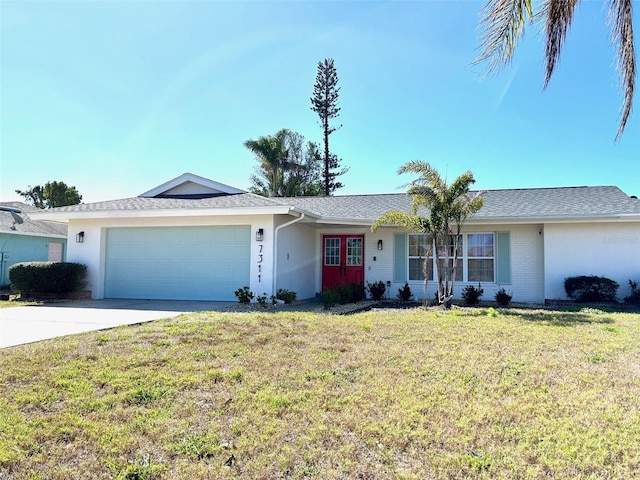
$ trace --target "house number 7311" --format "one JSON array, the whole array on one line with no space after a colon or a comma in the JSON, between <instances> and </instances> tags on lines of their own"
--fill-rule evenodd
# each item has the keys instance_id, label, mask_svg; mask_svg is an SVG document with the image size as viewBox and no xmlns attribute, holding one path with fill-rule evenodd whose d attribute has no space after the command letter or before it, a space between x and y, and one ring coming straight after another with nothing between
<instances>
[{"instance_id":1,"label":"house number 7311","mask_svg":"<svg viewBox=\"0 0 640 480\"><path fill-rule=\"evenodd\" d=\"M261 277L262 277L261 273L262 269L260 264L263 262L263 253L262 255L263 248L263 244L259 244L258 246L259 250L258 259L257 261L258 265L258 282L261 283Z\"/></svg>"}]
</instances>

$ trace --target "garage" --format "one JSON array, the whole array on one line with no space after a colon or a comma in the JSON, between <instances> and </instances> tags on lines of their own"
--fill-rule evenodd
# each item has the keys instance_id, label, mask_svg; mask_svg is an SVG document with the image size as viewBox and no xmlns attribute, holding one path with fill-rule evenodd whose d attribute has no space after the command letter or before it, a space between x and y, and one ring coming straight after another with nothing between
<instances>
[{"instance_id":1,"label":"garage","mask_svg":"<svg viewBox=\"0 0 640 480\"><path fill-rule=\"evenodd\" d=\"M145 227L127 228L108 228L106 233L105 254L105 298L111 298L235 301L234 290L250 283L250 225L238 226Z\"/></svg>"}]
</instances>

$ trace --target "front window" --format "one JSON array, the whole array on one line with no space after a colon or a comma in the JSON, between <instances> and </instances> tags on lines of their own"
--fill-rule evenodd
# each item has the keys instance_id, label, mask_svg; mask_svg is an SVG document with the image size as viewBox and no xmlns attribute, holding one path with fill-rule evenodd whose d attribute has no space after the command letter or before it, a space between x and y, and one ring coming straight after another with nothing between
<instances>
[{"instance_id":1,"label":"front window","mask_svg":"<svg viewBox=\"0 0 640 480\"><path fill-rule=\"evenodd\" d=\"M494 235L490 233L482 233L480 234L467 234L467 251L468 271L467 273L469 282L494 282Z\"/></svg>"},{"instance_id":2,"label":"front window","mask_svg":"<svg viewBox=\"0 0 640 480\"><path fill-rule=\"evenodd\" d=\"M433 280L433 262L431 253L432 249L432 240L430 236L422 234L423 235L409 235L409 246L408 250L409 254L409 280L424 280L425 277L423 272L424 266L424 261L425 257L429 257L427 261L427 266L428 280Z\"/></svg>"},{"instance_id":3,"label":"front window","mask_svg":"<svg viewBox=\"0 0 640 480\"><path fill-rule=\"evenodd\" d=\"M456 281L481 282L494 282L495 277L494 268L494 233L470 233L458 237ZM408 258L409 280L423 281L425 277L424 272L424 259L428 258L426 267L428 280L432 281L436 278L432 252L432 240L430 236L422 234L410 234L408 238ZM448 248L449 252L449 270L453 267L453 256L455 248L455 237L451 235ZM438 248L440 257L444 262L444 252L442 247Z\"/></svg>"}]
</instances>

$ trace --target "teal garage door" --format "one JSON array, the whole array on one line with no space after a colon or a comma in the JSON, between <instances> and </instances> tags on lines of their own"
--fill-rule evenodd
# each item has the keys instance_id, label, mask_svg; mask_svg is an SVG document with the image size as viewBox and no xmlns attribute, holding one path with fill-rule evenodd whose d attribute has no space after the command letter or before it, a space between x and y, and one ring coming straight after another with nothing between
<instances>
[{"instance_id":1,"label":"teal garage door","mask_svg":"<svg viewBox=\"0 0 640 480\"><path fill-rule=\"evenodd\" d=\"M203 226L199 227L170 227L114 228L107 229L105 255L105 298L112 298L199 300L217 300L222 301L235 300L234 290L249 284L250 270L250 226Z\"/></svg>"}]
</instances>

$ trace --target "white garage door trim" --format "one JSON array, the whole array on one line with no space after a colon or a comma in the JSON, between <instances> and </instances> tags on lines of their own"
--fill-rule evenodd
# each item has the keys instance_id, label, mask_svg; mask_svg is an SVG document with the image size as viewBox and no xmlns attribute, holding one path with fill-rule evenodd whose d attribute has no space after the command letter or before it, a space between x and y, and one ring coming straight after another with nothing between
<instances>
[{"instance_id":1,"label":"white garage door trim","mask_svg":"<svg viewBox=\"0 0 640 480\"><path fill-rule=\"evenodd\" d=\"M234 290L245 285L249 285L250 273L250 225L237 226L150 227L110 228L106 231L105 265L105 298L161 299L235 301Z\"/></svg>"}]
</instances>

